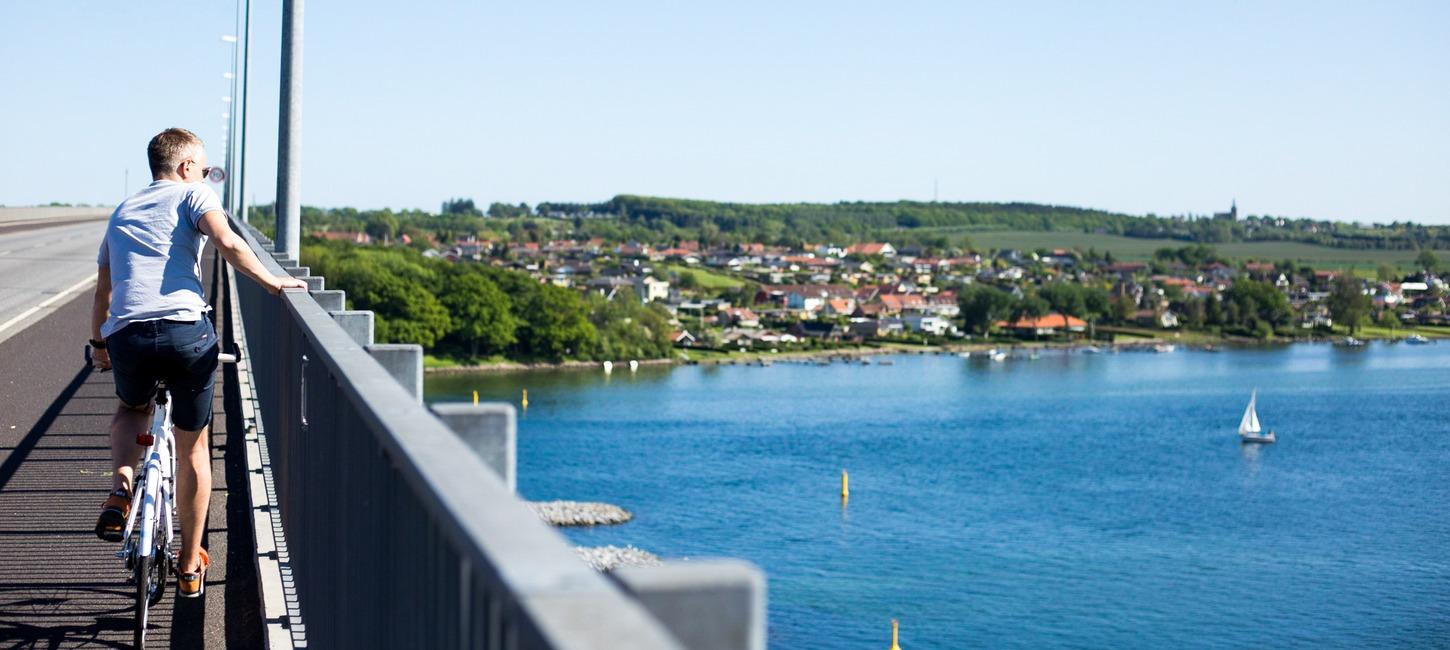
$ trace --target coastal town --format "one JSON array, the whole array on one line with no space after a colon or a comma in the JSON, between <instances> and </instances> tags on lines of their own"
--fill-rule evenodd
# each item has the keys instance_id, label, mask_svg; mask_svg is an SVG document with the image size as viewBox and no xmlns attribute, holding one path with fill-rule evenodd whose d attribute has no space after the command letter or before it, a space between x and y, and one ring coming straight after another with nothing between
<instances>
[{"instance_id":1,"label":"coastal town","mask_svg":"<svg viewBox=\"0 0 1450 650\"><path fill-rule=\"evenodd\" d=\"M1050 342L1055 341L1151 342L1166 338L1198 341L1327 338L1354 343L1355 336L1426 341L1439 336L1446 325L1446 281L1433 254L1421 254L1413 271L1382 265L1371 277L1283 261L1229 261L1202 244L1161 249L1148 260L1128 261L1094 250L1060 248L1032 250L947 250L877 241L846 245L818 244L783 246L756 242L710 246L689 239L660 245L637 241L611 242L602 238L526 241L460 236L444 243L429 234L380 239L362 231L314 232L317 239L366 246L410 246L424 257L460 265L477 264L526 274L536 282L615 300L636 300L668 311L671 345L682 350L787 351L897 342L950 346L978 341Z\"/></svg>"}]
</instances>

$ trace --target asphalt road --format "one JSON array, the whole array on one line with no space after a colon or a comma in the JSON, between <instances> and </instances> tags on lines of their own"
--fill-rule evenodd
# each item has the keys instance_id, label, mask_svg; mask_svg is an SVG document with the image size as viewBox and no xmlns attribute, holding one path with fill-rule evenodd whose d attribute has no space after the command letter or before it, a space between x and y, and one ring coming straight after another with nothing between
<instances>
[{"instance_id":1,"label":"asphalt road","mask_svg":"<svg viewBox=\"0 0 1450 650\"><path fill-rule=\"evenodd\" d=\"M106 221L86 222L0 232L0 342L4 340L58 308L76 294L89 291L96 269L96 253L106 226Z\"/></svg>"}]
</instances>

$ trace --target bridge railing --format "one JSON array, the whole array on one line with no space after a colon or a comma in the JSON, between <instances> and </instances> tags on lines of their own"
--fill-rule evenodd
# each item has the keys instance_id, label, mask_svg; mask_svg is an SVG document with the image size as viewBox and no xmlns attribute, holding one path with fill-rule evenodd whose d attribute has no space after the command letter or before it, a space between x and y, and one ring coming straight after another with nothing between
<instances>
[{"instance_id":1,"label":"bridge railing","mask_svg":"<svg viewBox=\"0 0 1450 650\"><path fill-rule=\"evenodd\" d=\"M238 273L235 279L250 363L297 597L305 623L306 644L319 647L632 649L639 650L710 647L760 648L763 586L757 570L746 567L753 632L728 631L698 606L665 623L650 612L690 602L650 588L651 580L608 579L579 561L563 537L543 524L478 456L358 343L308 291L290 289L275 297ZM272 273L298 273L295 260L276 260L261 234L244 225L242 234ZM690 642L693 629L707 630L705 642Z\"/></svg>"}]
</instances>

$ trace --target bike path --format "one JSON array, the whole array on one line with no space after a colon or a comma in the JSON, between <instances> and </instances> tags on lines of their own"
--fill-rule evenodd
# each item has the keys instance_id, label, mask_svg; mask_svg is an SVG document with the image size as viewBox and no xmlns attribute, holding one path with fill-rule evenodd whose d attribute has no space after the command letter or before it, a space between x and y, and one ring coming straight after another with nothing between
<instances>
[{"instance_id":1,"label":"bike path","mask_svg":"<svg viewBox=\"0 0 1450 650\"><path fill-rule=\"evenodd\" d=\"M120 545L99 541L92 532L100 504L110 487L108 427L116 402L110 374L93 372L83 361L83 345L88 336L91 293L85 292L0 344L0 647L131 647L134 591L114 553ZM216 402L211 436L214 480L205 545L212 559L204 598L176 599L174 577L163 600L152 608L148 647L260 648L262 641L250 521L246 501L245 450L238 409L225 408L236 403L235 383L226 384L219 373Z\"/></svg>"}]
</instances>

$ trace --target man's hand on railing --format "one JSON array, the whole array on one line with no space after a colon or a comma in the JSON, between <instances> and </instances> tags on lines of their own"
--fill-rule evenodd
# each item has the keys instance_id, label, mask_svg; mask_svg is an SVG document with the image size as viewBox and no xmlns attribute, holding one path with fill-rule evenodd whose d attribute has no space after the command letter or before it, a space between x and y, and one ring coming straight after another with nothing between
<instances>
[{"instance_id":1,"label":"man's hand on railing","mask_svg":"<svg viewBox=\"0 0 1450 650\"><path fill-rule=\"evenodd\" d=\"M290 276L279 276L273 275L262 283L264 287L270 294L275 295L279 294L283 289L292 288L306 289L307 285L304 281Z\"/></svg>"}]
</instances>

